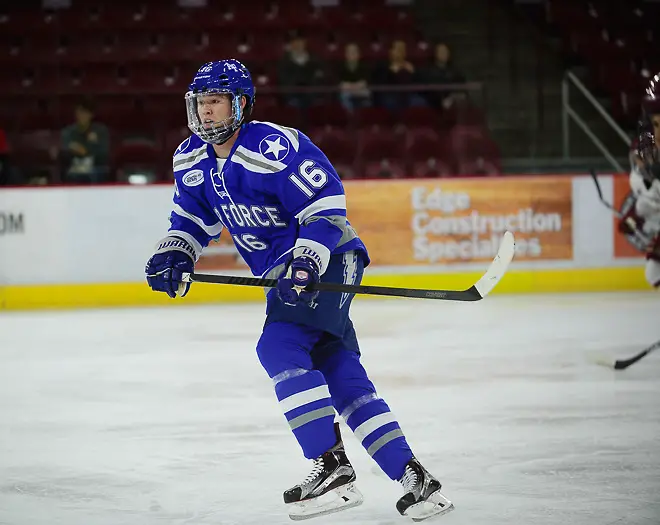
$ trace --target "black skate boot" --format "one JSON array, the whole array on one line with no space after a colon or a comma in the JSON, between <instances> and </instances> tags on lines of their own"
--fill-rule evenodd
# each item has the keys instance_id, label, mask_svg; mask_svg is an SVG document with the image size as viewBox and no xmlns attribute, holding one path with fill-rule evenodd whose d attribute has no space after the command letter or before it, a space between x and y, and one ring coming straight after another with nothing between
<instances>
[{"instance_id":1,"label":"black skate boot","mask_svg":"<svg viewBox=\"0 0 660 525\"><path fill-rule=\"evenodd\" d=\"M397 509L401 515L409 517L416 522L422 521L433 516L444 514L454 509L453 504L440 493L441 483L435 478L421 465L417 459L413 458L407 463L404 474L400 480L403 486L405 494L398 501L396 505Z\"/></svg>"},{"instance_id":2,"label":"black skate boot","mask_svg":"<svg viewBox=\"0 0 660 525\"><path fill-rule=\"evenodd\" d=\"M284 502L290 506L289 515L292 520L302 520L336 512L360 505L363 501L363 496L353 484L356 478L355 472L346 455L339 431L339 425L335 422L335 430L337 437L337 442L332 448L314 460L314 466L311 472L302 483L284 492Z\"/></svg>"}]
</instances>

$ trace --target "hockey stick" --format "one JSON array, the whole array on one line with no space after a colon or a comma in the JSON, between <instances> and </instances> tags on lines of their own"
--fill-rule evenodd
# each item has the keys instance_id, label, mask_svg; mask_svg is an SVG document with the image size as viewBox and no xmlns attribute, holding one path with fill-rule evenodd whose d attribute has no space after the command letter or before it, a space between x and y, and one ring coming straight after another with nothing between
<instances>
[{"instance_id":1,"label":"hockey stick","mask_svg":"<svg viewBox=\"0 0 660 525\"><path fill-rule=\"evenodd\" d=\"M595 184L598 195L600 200L606 207L610 209L617 218L621 219L625 216L616 208L612 204L607 202L604 198L595 170L591 168L590 173ZM650 241L643 232L638 229L633 219L627 218L626 223L632 231L632 235L642 242L648 243Z\"/></svg>"},{"instance_id":2,"label":"hockey stick","mask_svg":"<svg viewBox=\"0 0 660 525\"><path fill-rule=\"evenodd\" d=\"M621 370L625 369L640 360L647 355L660 347L660 340L644 350L632 357L627 359L616 360L612 361L611 359L603 358L597 360L596 363L617 370Z\"/></svg>"},{"instance_id":3,"label":"hockey stick","mask_svg":"<svg viewBox=\"0 0 660 525\"><path fill-rule=\"evenodd\" d=\"M599 183L595 170L591 168L590 175L591 175L596 187L600 201L608 208L613 212L616 217L621 218L623 217L623 214L610 203L605 200L603 196L602 190Z\"/></svg>"},{"instance_id":4,"label":"hockey stick","mask_svg":"<svg viewBox=\"0 0 660 525\"><path fill-rule=\"evenodd\" d=\"M457 301L477 301L483 299L494 288L504 275L514 255L515 249L515 240L513 234L507 231L503 237L496 256L484 275L472 286L465 290L435 290L356 285L336 283L318 283L309 288L312 290L356 294L402 297ZM270 288L276 288L278 279L269 279L209 274L183 273L183 282L199 282Z\"/></svg>"}]
</instances>

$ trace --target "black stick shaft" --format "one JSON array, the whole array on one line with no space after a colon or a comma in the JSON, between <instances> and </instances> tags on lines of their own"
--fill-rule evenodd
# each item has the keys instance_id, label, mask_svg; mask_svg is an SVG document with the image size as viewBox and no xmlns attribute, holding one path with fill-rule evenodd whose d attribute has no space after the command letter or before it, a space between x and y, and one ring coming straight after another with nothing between
<instances>
[{"instance_id":1,"label":"black stick shaft","mask_svg":"<svg viewBox=\"0 0 660 525\"><path fill-rule=\"evenodd\" d=\"M465 301L477 301L483 298L475 286L463 291L449 290L436 290L358 285L353 285L337 283L321 283L310 286L310 290L344 293L398 297L418 298L442 300ZM192 273L189 278L193 282L199 282L270 288L277 287L277 280L273 279Z\"/></svg>"},{"instance_id":2,"label":"black stick shaft","mask_svg":"<svg viewBox=\"0 0 660 525\"><path fill-rule=\"evenodd\" d=\"M614 215L621 219L622 216L621 212L617 209L610 203L605 200L603 196L602 190L595 171L594 169L590 169L590 174L595 184L600 201L608 208L613 211Z\"/></svg>"},{"instance_id":3,"label":"black stick shaft","mask_svg":"<svg viewBox=\"0 0 660 525\"><path fill-rule=\"evenodd\" d=\"M630 366L640 360L647 355L660 347L660 340L638 354L628 359L617 360L615 363L614 368L618 370L622 370Z\"/></svg>"},{"instance_id":4,"label":"black stick shaft","mask_svg":"<svg viewBox=\"0 0 660 525\"><path fill-rule=\"evenodd\" d=\"M505 231L497 254L486 271L476 283L466 290L446 290L403 288L357 285L337 283L327 283L321 282L310 285L309 290L314 290L341 293L442 300L455 301L478 301L484 298L495 287L505 274L515 254L515 238L511 232ZM182 282L199 282L268 288L275 288L279 282L275 279L207 274L183 273Z\"/></svg>"},{"instance_id":5,"label":"black stick shaft","mask_svg":"<svg viewBox=\"0 0 660 525\"><path fill-rule=\"evenodd\" d=\"M598 194L599 198L604 205L610 209L617 218L621 219L625 216L610 203L607 202L604 198L602 192L595 170L591 168L590 173L595 184ZM632 225L630 227L634 235L639 241L648 243L650 240L646 238L645 234Z\"/></svg>"}]
</instances>

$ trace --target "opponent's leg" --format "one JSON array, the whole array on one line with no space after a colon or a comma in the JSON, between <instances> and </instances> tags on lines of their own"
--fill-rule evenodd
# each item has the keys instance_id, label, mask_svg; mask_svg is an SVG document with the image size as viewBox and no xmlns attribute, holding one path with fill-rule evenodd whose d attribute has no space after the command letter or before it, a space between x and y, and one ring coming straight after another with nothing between
<instances>
[{"instance_id":1,"label":"opponent's leg","mask_svg":"<svg viewBox=\"0 0 660 525\"><path fill-rule=\"evenodd\" d=\"M645 272L645 276L649 284L656 289L660 289L660 262L653 260L648 260L646 264Z\"/></svg>"},{"instance_id":2,"label":"opponent's leg","mask_svg":"<svg viewBox=\"0 0 660 525\"><path fill-rule=\"evenodd\" d=\"M316 329L292 323L275 322L266 325L257 347L259 359L273 381L276 394L286 418L306 457L315 461L312 471L301 483L284 492L284 502L291 505L289 514L292 519L299 520L339 511L361 504L363 497L353 485L355 473L345 454L338 427L334 422L335 412L323 373L313 370L310 349L323 333Z\"/></svg>"},{"instance_id":3,"label":"opponent's leg","mask_svg":"<svg viewBox=\"0 0 660 525\"><path fill-rule=\"evenodd\" d=\"M645 271L645 276L648 283L656 289L660 289L660 234L658 234L649 248L647 255L647 261Z\"/></svg>"}]
</instances>

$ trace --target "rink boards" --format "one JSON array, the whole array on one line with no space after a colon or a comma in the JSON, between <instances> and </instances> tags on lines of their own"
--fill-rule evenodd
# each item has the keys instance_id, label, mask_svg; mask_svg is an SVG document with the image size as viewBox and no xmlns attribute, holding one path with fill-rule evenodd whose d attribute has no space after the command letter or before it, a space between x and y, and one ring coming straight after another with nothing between
<instances>
[{"instance_id":1,"label":"rink boards","mask_svg":"<svg viewBox=\"0 0 660 525\"><path fill-rule=\"evenodd\" d=\"M367 271L364 283L406 287L456 289L467 288L479 278L494 255L503 230L509 229L516 235L517 253L513 265L493 293L526 293L643 290L648 288L644 278L644 258L617 232L612 214L599 201L590 176L543 176L425 180L349 181L345 183L350 221L368 246L373 263ZM0 192L0 309L157 305L176 303L163 295L150 292L144 280L143 269L154 245L167 231L172 194L171 185L144 186L67 187L6 189ZM197 271L211 273L248 274L226 232L206 249L197 266ZM184 301L188 304L200 303L254 301L264 299L262 288L195 284ZM600 176L605 199L618 205L628 192L626 176Z\"/></svg>"}]
</instances>

